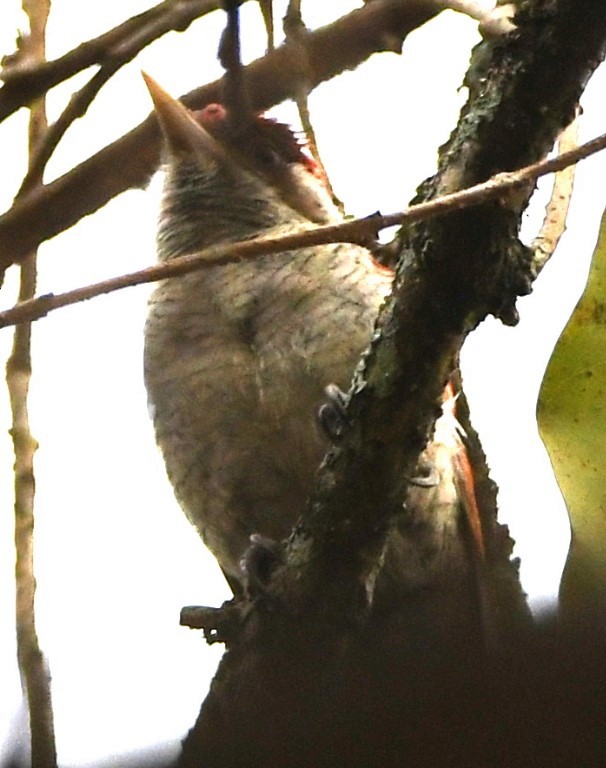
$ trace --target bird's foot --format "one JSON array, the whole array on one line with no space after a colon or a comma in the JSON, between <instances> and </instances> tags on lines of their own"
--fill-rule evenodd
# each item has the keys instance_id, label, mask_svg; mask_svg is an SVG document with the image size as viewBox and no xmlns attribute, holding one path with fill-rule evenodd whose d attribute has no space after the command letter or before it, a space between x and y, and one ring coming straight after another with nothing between
<instances>
[{"instance_id":1,"label":"bird's foot","mask_svg":"<svg viewBox=\"0 0 606 768\"><path fill-rule=\"evenodd\" d=\"M426 460L420 460L417 467L419 474L408 479L410 484L418 487L427 488L436 487L440 481L440 476L434 464Z\"/></svg>"},{"instance_id":2,"label":"bird's foot","mask_svg":"<svg viewBox=\"0 0 606 768\"><path fill-rule=\"evenodd\" d=\"M250 598L267 596L268 592L267 588L274 570L283 562L283 548L280 543L260 534L256 533L250 536L250 544L244 553L240 561L240 567L243 574L247 593Z\"/></svg>"},{"instance_id":3,"label":"bird's foot","mask_svg":"<svg viewBox=\"0 0 606 768\"><path fill-rule=\"evenodd\" d=\"M325 389L325 394L327 399L318 410L317 418L320 425L327 437L333 442L337 442L343 435L349 423L346 411L347 395L336 384L329 384Z\"/></svg>"}]
</instances>

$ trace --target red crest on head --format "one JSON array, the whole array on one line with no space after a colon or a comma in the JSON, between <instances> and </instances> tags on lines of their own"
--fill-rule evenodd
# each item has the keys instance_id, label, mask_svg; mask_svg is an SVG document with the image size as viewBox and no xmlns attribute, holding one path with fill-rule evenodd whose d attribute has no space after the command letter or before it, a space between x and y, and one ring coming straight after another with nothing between
<instances>
[{"instance_id":1,"label":"red crest on head","mask_svg":"<svg viewBox=\"0 0 606 768\"><path fill-rule=\"evenodd\" d=\"M239 141L246 140L253 149L256 144L262 144L271 148L281 160L288 164L298 163L319 179L324 178L316 163L307 150L307 143L287 124L261 114L255 116L252 121L242 133L235 131L233 127L229 125L227 110L221 103L211 103L202 109L192 112L193 118L216 138L226 141Z\"/></svg>"}]
</instances>

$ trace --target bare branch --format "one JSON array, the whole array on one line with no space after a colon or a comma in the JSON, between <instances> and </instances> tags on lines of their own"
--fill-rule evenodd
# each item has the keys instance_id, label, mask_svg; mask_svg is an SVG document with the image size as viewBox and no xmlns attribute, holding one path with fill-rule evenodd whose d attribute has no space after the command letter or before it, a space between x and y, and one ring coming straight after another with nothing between
<instances>
[{"instance_id":1,"label":"bare branch","mask_svg":"<svg viewBox=\"0 0 606 768\"><path fill-rule=\"evenodd\" d=\"M219 642L229 645L238 635L241 630L241 626L250 610L250 604L242 601L228 601L219 608L200 606L186 606L181 609L180 618L180 625L195 629L202 629L206 640L209 645Z\"/></svg>"},{"instance_id":2,"label":"bare branch","mask_svg":"<svg viewBox=\"0 0 606 768\"><path fill-rule=\"evenodd\" d=\"M332 242L345 242L364 243L375 236L379 230L401 224L420 221L487 202L496 198L505 200L507 192L525 186L542 176L559 171L606 148L606 133L554 158L538 162L517 171L500 173L483 183L409 207L400 212L384 215L378 213L367 217L349 220L339 224L310 227L294 233L272 235L219 247L212 247L139 270L56 295L50 294L22 302L0 313L0 328L39 319L54 310L122 289L188 273L205 267L229 263L246 258L255 258L261 255L282 253L300 248Z\"/></svg>"},{"instance_id":3,"label":"bare branch","mask_svg":"<svg viewBox=\"0 0 606 768\"><path fill-rule=\"evenodd\" d=\"M516 8L513 3L497 4L494 8L490 9L475 0L436 0L436 3L443 7L468 16L479 22L479 28L483 37L488 38L507 34L515 29L515 25L512 21Z\"/></svg>"},{"instance_id":4,"label":"bare branch","mask_svg":"<svg viewBox=\"0 0 606 768\"><path fill-rule=\"evenodd\" d=\"M103 86L123 65L128 60L118 58L103 66L79 91L73 94L67 106L57 120L49 127L42 142L38 147L31 160L29 169L22 183L18 196L24 193L31 185L32 178L42 177L47 164L59 143L73 122L84 115L88 108Z\"/></svg>"},{"instance_id":5,"label":"bare branch","mask_svg":"<svg viewBox=\"0 0 606 768\"><path fill-rule=\"evenodd\" d=\"M219 0L165 0L152 8L129 19L115 28L94 39L87 41L58 59L29 66L5 67L1 76L5 83L0 92L0 122L21 107L29 104L53 87L92 65L110 63L114 57L131 59L146 46L171 30L184 31L194 20L219 8Z\"/></svg>"},{"instance_id":6,"label":"bare branch","mask_svg":"<svg viewBox=\"0 0 606 768\"><path fill-rule=\"evenodd\" d=\"M536 278L555 251L560 240L565 231L568 212L573 191L576 166L571 164L556 173L550 200L546 208L546 214L543 224L539 233L532 243L533 255L533 273ZM578 147L579 120L577 115L576 119L564 130L558 140L558 150L561 155Z\"/></svg>"},{"instance_id":7,"label":"bare branch","mask_svg":"<svg viewBox=\"0 0 606 768\"><path fill-rule=\"evenodd\" d=\"M249 95L247 91L241 59L240 24L239 7L238 2L223 0L227 17L226 26L222 34L218 54L219 61L226 72L223 79L222 96L221 101L227 107L228 122L230 129L235 134L240 131L245 131L250 125L253 119L253 111L251 107Z\"/></svg>"},{"instance_id":8,"label":"bare branch","mask_svg":"<svg viewBox=\"0 0 606 768\"><path fill-rule=\"evenodd\" d=\"M290 0L283 22L286 43L295 49L299 48L299 57L301 69L299 86L295 95L295 100L302 127L307 139L309 150L323 176L332 201L341 213L345 212L343 202L336 196L320 154L309 108L309 94L311 90L310 78L308 74L310 68L310 64L305 57L305 48L300 44L303 37L309 32L303 20L301 10L301 0Z\"/></svg>"},{"instance_id":9,"label":"bare branch","mask_svg":"<svg viewBox=\"0 0 606 768\"><path fill-rule=\"evenodd\" d=\"M34 500L35 490L34 457L38 444L30 432L28 399L31 376L31 323L23 323L15 329L12 351L6 366L6 380L11 404L12 422L11 430L15 459L14 491L15 495L16 611L17 654L21 679L29 713L31 761L34 768L56 768L57 760L50 681L45 659L40 647L36 628L35 607L36 582L34 572ZM51 0L23 0L23 8L29 17L30 35L23 39L21 54L25 62L43 60L45 55L45 33ZM29 126L30 158L43 139L47 128L45 101L40 100L31 108ZM37 277L36 252L31 252L20 266L19 301L26 301L34 297ZM40 174L33 173L23 189L28 189L41 182Z\"/></svg>"},{"instance_id":10,"label":"bare branch","mask_svg":"<svg viewBox=\"0 0 606 768\"><path fill-rule=\"evenodd\" d=\"M157 167L160 153L160 135L155 117L150 116L140 125L57 180L31 192L0 217L0 270L20 260L38 244L72 226L82 217L93 212L127 189L143 186ZM409 32L423 24L438 12L434 0L377 0L306 36L304 43L307 59L311 64L310 86L314 87L346 70L355 68L373 53L383 50L394 50L396 37L401 42ZM247 66L244 71L253 109L260 111L295 95L299 84L299 64L289 46L282 46ZM189 107L200 108L211 102L220 100L222 81L215 81L184 96L184 101Z\"/></svg>"},{"instance_id":11,"label":"bare branch","mask_svg":"<svg viewBox=\"0 0 606 768\"><path fill-rule=\"evenodd\" d=\"M258 0L258 1L263 18L267 36L267 50L270 51L274 50L275 46L275 34L274 23L273 0Z\"/></svg>"}]
</instances>

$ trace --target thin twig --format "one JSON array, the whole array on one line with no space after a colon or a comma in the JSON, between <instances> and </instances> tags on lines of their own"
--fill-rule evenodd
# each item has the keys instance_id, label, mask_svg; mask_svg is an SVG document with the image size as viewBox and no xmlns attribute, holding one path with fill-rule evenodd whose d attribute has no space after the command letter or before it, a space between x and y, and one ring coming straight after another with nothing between
<instances>
[{"instance_id":1,"label":"thin twig","mask_svg":"<svg viewBox=\"0 0 606 768\"><path fill-rule=\"evenodd\" d=\"M533 257L532 268L535 279L542 270L555 251L560 240L566 229L566 223L571 199L573 191L576 166L572 165L562 169L555 174L551 198L546 208L545 217L540 232L532 243ZM561 155L578 147L579 122L578 117L562 132L558 140L558 150Z\"/></svg>"},{"instance_id":2,"label":"thin twig","mask_svg":"<svg viewBox=\"0 0 606 768\"><path fill-rule=\"evenodd\" d=\"M436 0L442 7L465 15L479 22L479 30L484 38L495 37L514 31L516 27L512 21L516 8L514 3L496 5L492 8L488 8L483 4L474 0Z\"/></svg>"},{"instance_id":3,"label":"thin twig","mask_svg":"<svg viewBox=\"0 0 606 768\"><path fill-rule=\"evenodd\" d=\"M26 175L19 190L19 196L31 186L31 178L42 177L47 164L59 143L73 122L84 115L88 108L103 86L126 62L125 60L117 60L105 65L78 91L72 95L68 104L57 120L50 126L43 141L38 147L33 157Z\"/></svg>"},{"instance_id":4,"label":"thin twig","mask_svg":"<svg viewBox=\"0 0 606 768\"><path fill-rule=\"evenodd\" d=\"M184 31L194 20L219 8L219 0L165 0L144 13L134 16L113 29L96 38L83 43L56 60L35 64L28 67L18 66L13 69L9 66L2 71L2 78L5 82L0 92L0 122L21 107L29 104L55 86L92 65L105 63L115 57L128 55L129 50L135 51L130 59L147 45L171 30Z\"/></svg>"},{"instance_id":5,"label":"thin twig","mask_svg":"<svg viewBox=\"0 0 606 768\"><path fill-rule=\"evenodd\" d=\"M44 656L41 650L36 629L35 608L36 582L34 572L34 500L35 490L34 457L38 444L32 435L29 423L28 398L31 376L31 323L23 323L15 329L12 351L6 367L6 376L11 405L12 421L11 433L15 455L14 486L15 490L16 612L17 653L22 685L28 706L30 730L31 760L33 768L56 768L57 762L50 680ZM23 0L23 8L29 18L30 35L24 39L22 53L25 60L41 61L45 55L45 33L51 0ZM43 98L30 108L29 135L30 158L43 140L47 127L45 103ZM28 301L34 296L37 276L36 252L31 252L20 266L19 301ZM24 191L41 182L41 175L32 174L29 179Z\"/></svg>"},{"instance_id":6,"label":"thin twig","mask_svg":"<svg viewBox=\"0 0 606 768\"><path fill-rule=\"evenodd\" d=\"M234 136L241 132L245 132L253 120L253 113L248 92L246 86L241 58L240 23L239 6L237 0L224 0L224 7L227 17L226 25L222 34L218 54L219 62L225 70L225 75L223 79L222 100L227 109L229 126Z\"/></svg>"},{"instance_id":7,"label":"thin twig","mask_svg":"<svg viewBox=\"0 0 606 768\"><path fill-rule=\"evenodd\" d=\"M22 302L0 313L0 328L38 319L57 309L125 288L185 274L204 268L268 254L277 254L301 248L333 242L346 242L363 243L376 236L379 230L409 222L425 220L504 197L505 192L527 184L542 176L559 171L606 148L606 133L574 149L549 160L541 161L516 171L500 173L483 183L408 208L400 212L386 215L377 214L336 224L308 228L289 234L277 234L219 247L215 246L162 263L59 294L49 294Z\"/></svg>"},{"instance_id":8,"label":"thin twig","mask_svg":"<svg viewBox=\"0 0 606 768\"><path fill-rule=\"evenodd\" d=\"M275 47L275 34L274 23L273 0L258 0L265 27L267 38L267 51L272 51Z\"/></svg>"},{"instance_id":9,"label":"thin twig","mask_svg":"<svg viewBox=\"0 0 606 768\"><path fill-rule=\"evenodd\" d=\"M320 154L309 108L309 95L312 89L309 72L310 66L305 46L301 45L302 37L309 32L302 18L301 0L290 0L283 21L283 26L286 43L298 51L297 58L300 64L300 80L294 98L303 130L306 136L308 148L322 175L330 196L334 204L341 213L345 214L345 206L335 193Z\"/></svg>"}]
</instances>

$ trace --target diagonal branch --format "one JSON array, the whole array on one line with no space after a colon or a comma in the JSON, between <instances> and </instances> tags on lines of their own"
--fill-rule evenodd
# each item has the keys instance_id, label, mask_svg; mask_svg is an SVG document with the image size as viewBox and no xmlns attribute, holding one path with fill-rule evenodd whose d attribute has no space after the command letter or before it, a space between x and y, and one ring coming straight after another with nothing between
<instances>
[{"instance_id":1,"label":"diagonal branch","mask_svg":"<svg viewBox=\"0 0 606 768\"><path fill-rule=\"evenodd\" d=\"M196 253L189 254L130 273L111 278L57 295L51 294L21 302L10 309L0 312L0 328L40 319L52 311L125 288L173 277L209 267L268 254L278 254L305 247L333 242L366 242L382 229L406 223L419 222L501 198L507 192L527 185L542 176L561 171L605 148L606 148L606 133L554 158L538 162L514 172L501 173L483 183L409 207L401 212L384 215L378 213L367 217L349 220L339 224L312 227L294 233L277 234L226 245L220 248L212 247Z\"/></svg>"},{"instance_id":2,"label":"diagonal branch","mask_svg":"<svg viewBox=\"0 0 606 768\"><path fill-rule=\"evenodd\" d=\"M49 127L42 142L37 148L32 158L29 168L19 191L19 195L30 187L32 179L42 178L45 169L58 144L74 121L83 116L105 83L128 61L138 52L130 50L125 55L111 60L102 66L82 88L72 95L68 104L57 120Z\"/></svg>"},{"instance_id":3,"label":"diagonal branch","mask_svg":"<svg viewBox=\"0 0 606 768\"><path fill-rule=\"evenodd\" d=\"M84 42L58 59L29 66L5 66L1 76L5 83L0 92L0 122L21 107L29 104L55 86L94 64L108 64L115 56L132 58L147 45L171 30L184 31L194 20L219 8L219 0L165 0L152 8L129 19L113 29L94 39Z\"/></svg>"},{"instance_id":4,"label":"diagonal branch","mask_svg":"<svg viewBox=\"0 0 606 768\"><path fill-rule=\"evenodd\" d=\"M521 217L532 191L532 184L513 186L496 201L406 227L400 238L401 253L392 296L383 307L371 345L355 375L346 409L350 430L326 457L310 504L291 540L287 567L277 587L289 602L307 591L331 605L352 602L357 584L364 583L377 563L390 517L397 514L406 488L406 480L436 421L436 405L466 336L490 313L511 325L517 323L516 299L530 291L532 279L532 254L518 239ZM566 164L575 151L544 163L535 162L549 151L562 127L570 122L583 88L606 52L606 9L600 0L535 0L525 5L527 16L518 15L516 34L477 47L466 78L470 94L455 131L440 150L438 173L419 187L417 200L424 203L463 186L471 186L500 170L528 164L556 170ZM494 587L510 567L509 558L494 537L485 550ZM516 173L497 174L496 179L515 179ZM357 565L351 566L351 552L357 552ZM593 144L605 146L605 135ZM577 158L591 150L586 144Z\"/></svg>"},{"instance_id":5,"label":"diagonal branch","mask_svg":"<svg viewBox=\"0 0 606 768\"><path fill-rule=\"evenodd\" d=\"M93 212L127 189L144 186L158 165L160 152L160 136L155 119L151 115L141 124L55 181L31 192L0 217L0 271L23 258L33 247L72 226L84 216ZM310 87L314 87L347 70L355 68L375 52L394 49L394 39L403 40L407 34L438 13L434 0L376 0L332 23L308 34L302 42L310 68ZM281 46L243 69L254 110L264 110L296 94L300 84L299 63L289 46ZM212 101L220 101L221 81L216 81L193 91L183 98L187 106L199 108Z\"/></svg>"}]
</instances>

